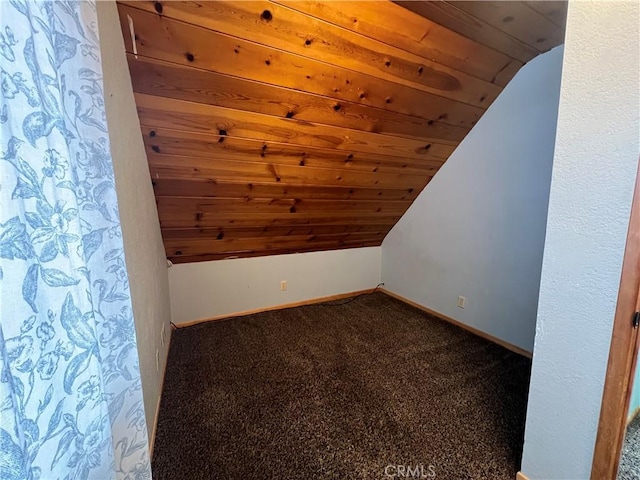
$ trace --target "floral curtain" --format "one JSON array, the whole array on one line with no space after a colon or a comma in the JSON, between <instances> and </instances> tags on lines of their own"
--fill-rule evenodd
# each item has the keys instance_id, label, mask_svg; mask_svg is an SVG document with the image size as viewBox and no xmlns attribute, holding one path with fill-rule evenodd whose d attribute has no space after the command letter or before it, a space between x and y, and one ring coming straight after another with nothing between
<instances>
[{"instance_id":1,"label":"floral curtain","mask_svg":"<svg viewBox=\"0 0 640 480\"><path fill-rule=\"evenodd\" d=\"M93 2L0 0L0 478L4 480L25 479L148 479L151 475L135 333L123 249L103 98L101 63L95 6Z\"/></svg>"}]
</instances>

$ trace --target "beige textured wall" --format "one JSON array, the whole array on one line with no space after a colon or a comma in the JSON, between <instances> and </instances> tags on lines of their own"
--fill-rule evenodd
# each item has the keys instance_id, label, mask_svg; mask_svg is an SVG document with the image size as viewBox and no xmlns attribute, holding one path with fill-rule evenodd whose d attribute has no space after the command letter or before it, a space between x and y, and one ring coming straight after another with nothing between
<instances>
[{"instance_id":1,"label":"beige textured wall","mask_svg":"<svg viewBox=\"0 0 640 480\"><path fill-rule=\"evenodd\" d=\"M147 161L139 126L115 1L98 1L97 7L104 79L104 94L119 205L119 209L137 334L138 347L146 416L150 437L154 431L163 372L168 350L170 311L168 275L153 190L150 181ZM165 346L161 346L161 331L164 327L166 336ZM156 350L159 350L160 368L156 366Z\"/></svg>"}]
</instances>

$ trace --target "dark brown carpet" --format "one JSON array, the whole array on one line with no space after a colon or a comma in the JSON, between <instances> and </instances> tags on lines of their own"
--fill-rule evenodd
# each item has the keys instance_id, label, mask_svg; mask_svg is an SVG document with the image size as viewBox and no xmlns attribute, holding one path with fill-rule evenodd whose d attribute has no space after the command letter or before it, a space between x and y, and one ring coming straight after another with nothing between
<instances>
[{"instance_id":1,"label":"dark brown carpet","mask_svg":"<svg viewBox=\"0 0 640 480\"><path fill-rule=\"evenodd\" d=\"M385 466L423 466L424 479L434 471L437 479L515 479L522 448L530 361L379 292L339 306L308 306L207 323L173 331L153 460L153 479L241 479L375 479L404 478L385 476ZM397 474L399 467L388 467L386 474Z\"/></svg>"},{"instance_id":2,"label":"dark brown carpet","mask_svg":"<svg viewBox=\"0 0 640 480\"><path fill-rule=\"evenodd\" d=\"M640 415L637 415L630 423L627 427L618 471L617 480L638 480L640 477Z\"/></svg>"}]
</instances>

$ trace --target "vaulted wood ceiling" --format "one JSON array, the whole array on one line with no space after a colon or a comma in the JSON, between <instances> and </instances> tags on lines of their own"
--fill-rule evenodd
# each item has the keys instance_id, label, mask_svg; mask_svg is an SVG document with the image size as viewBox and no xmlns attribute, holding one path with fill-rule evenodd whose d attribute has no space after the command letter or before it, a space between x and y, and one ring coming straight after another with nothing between
<instances>
[{"instance_id":1,"label":"vaulted wood ceiling","mask_svg":"<svg viewBox=\"0 0 640 480\"><path fill-rule=\"evenodd\" d=\"M161 2L119 2L119 11L139 117L147 153L167 256L175 262L182 262L378 245L524 62L563 42L566 2L439 1L379 2L243 1Z\"/></svg>"}]
</instances>

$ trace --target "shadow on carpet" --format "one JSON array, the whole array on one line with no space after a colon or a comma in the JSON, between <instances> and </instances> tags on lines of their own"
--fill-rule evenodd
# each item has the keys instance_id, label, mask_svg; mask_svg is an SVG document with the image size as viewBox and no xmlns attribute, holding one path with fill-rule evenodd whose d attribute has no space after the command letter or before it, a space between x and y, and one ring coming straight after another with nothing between
<instances>
[{"instance_id":1,"label":"shadow on carpet","mask_svg":"<svg viewBox=\"0 0 640 480\"><path fill-rule=\"evenodd\" d=\"M342 301L269 312L193 326L173 331L153 459L153 479L165 479L387 479L400 472L411 473L414 478L513 480L518 470L523 442L530 360L379 292L346 303Z\"/></svg>"}]
</instances>

